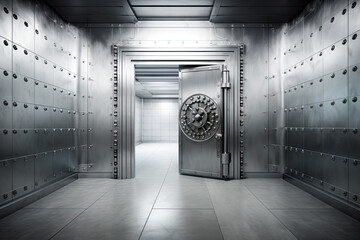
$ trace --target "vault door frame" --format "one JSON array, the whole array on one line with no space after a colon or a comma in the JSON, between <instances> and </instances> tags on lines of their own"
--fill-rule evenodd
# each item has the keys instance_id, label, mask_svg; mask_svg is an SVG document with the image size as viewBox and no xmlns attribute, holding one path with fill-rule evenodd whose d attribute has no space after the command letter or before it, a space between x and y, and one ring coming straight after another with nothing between
<instances>
[{"instance_id":1,"label":"vault door frame","mask_svg":"<svg viewBox=\"0 0 360 240\"><path fill-rule=\"evenodd\" d=\"M118 98L118 105L117 109L118 115L117 134L118 132L117 161L117 174L119 179L135 178L135 124L133 120L135 117L135 65L156 64L195 65L207 65L222 64L226 65L230 72L230 80L232 88L230 90L229 123L229 148L232 155L232 161L230 165L230 178L240 179L239 138L240 124L240 106L237 100L240 96L240 47L224 47L202 48L155 48L123 47L119 46L117 49L117 58Z\"/></svg>"}]
</instances>

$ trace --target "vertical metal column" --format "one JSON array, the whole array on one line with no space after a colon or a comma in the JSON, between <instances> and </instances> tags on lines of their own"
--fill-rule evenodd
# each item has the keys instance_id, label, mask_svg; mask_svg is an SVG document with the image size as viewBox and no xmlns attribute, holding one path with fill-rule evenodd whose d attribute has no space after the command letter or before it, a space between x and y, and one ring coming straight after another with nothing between
<instances>
[{"instance_id":1,"label":"vertical metal column","mask_svg":"<svg viewBox=\"0 0 360 240\"><path fill-rule=\"evenodd\" d=\"M244 59L244 45L241 45L240 48L240 128L240 175L240 179L243 179L244 177L244 138L245 132L243 128L244 124L244 115L245 117L244 108Z\"/></svg>"},{"instance_id":2,"label":"vertical metal column","mask_svg":"<svg viewBox=\"0 0 360 240\"><path fill-rule=\"evenodd\" d=\"M118 92L117 88L118 82L118 48L115 44L113 47L114 59L114 94L113 98L114 102L114 110L113 114L114 118L114 128L113 132L114 138L113 148L114 154L114 163L113 161L114 167L114 172L113 170L114 175L114 179L118 179L118 129L118 101Z\"/></svg>"},{"instance_id":3,"label":"vertical metal column","mask_svg":"<svg viewBox=\"0 0 360 240\"><path fill-rule=\"evenodd\" d=\"M229 95L229 91L231 87L229 72L229 71L225 65L222 71L222 86L221 84L223 99L223 152L221 156L223 178L227 179L228 177L229 179L229 167L231 160L231 154L229 153L228 134L228 128L229 122L228 124L229 118L228 120Z\"/></svg>"}]
</instances>

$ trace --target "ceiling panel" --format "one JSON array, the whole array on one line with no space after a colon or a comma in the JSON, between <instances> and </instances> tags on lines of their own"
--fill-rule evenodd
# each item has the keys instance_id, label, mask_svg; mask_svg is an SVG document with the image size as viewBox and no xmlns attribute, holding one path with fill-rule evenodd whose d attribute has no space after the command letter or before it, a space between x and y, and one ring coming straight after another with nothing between
<instances>
[{"instance_id":1,"label":"ceiling panel","mask_svg":"<svg viewBox=\"0 0 360 240\"><path fill-rule=\"evenodd\" d=\"M132 23L138 21L207 21L223 23L282 23L289 22L299 14L311 0L209 0L112 0L44 0L63 17L65 21L72 23Z\"/></svg>"}]
</instances>

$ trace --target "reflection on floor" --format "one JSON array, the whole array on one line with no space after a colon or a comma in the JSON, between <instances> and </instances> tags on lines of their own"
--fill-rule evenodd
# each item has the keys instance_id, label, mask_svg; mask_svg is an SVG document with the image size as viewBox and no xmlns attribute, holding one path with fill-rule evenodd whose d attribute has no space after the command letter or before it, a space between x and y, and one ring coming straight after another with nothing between
<instances>
[{"instance_id":1,"label":"reflection on floor","mask_svg":"<svg viewBox=\"0 0 360 240\"><path fill-rule=\"evenodd\" d=\"M148 239L304 239L360 239L360 223L329 206L281 179L249 179L238 181L224 181L178 175L177 144L171 143L148 143L137 146L137 179L125 180L97 179L80 179L0 221L0 239Z\"/></svg>"}]
</instances>

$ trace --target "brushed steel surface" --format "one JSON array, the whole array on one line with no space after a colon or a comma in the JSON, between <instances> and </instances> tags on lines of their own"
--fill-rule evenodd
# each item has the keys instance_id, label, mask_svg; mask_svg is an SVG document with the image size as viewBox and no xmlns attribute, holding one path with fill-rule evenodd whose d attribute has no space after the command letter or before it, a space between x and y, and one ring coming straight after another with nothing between
<instances>
[{"instance_id":1,"label":"brushed steel surface","mask_svg":"<svg viewBox=\"0 0 360 240\"><path fill-rule=\"evenodd\" d=\"M222 174L220 157L220 153L222 153L222 138L220 141L214 137L214 134L224 134L217 126L216 130L211 132L211 137L206 136L206 141L198 141L197 139L189 138L183 130L179 135L179 173L188 174L221 178ZM183 104L187 103L187 99L194 95L196 100L196 94L203 94L212 99L217 103L212 106L215 106L219 116L215 121L218 120L221 127L222 123L222 117L223 112L220 88L222 72L221 66L211 66L207 67L200 67L189 69L180 69L179 79L180 83L179 101L180 107L180 116L183 109ZM180 118L180 124L183 124ZM186 118L185 121L189 121Z\"/></svg>"}]
</instances>

